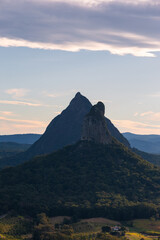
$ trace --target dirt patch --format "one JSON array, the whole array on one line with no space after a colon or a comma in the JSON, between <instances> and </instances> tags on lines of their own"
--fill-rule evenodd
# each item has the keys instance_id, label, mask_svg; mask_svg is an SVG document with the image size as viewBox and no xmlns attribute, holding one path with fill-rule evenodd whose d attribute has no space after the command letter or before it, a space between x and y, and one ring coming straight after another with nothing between
<instances>
[{"instance_id":1,"label":"dirt patch","mask_svg":"<svg viewBox=\"0 0 160 240\"><path fill-rule=\"evenodd\" d=\"M121 225L121 223L119 222L104 218L91 218L89 219L84 219L80 221L82 222L97 223L103 223L111 225Z\"/></svg>"},{"instance_id":2,"label":"dirt patch","mask_svg":"<svg viewBox=\"0 0 160 240\"><path fill-rule=\"evenodd\" d=\"M63 223L64 219L71 219L71 217L67 216L58 216L56 217L50 218L51 223L54 224L58 223L59 224Z\"/></svg>"}]
</instances>

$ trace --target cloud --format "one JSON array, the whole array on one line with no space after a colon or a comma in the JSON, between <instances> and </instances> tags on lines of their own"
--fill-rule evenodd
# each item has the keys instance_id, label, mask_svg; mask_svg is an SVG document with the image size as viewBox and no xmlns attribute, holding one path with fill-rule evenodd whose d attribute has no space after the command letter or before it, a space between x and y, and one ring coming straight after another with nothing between
<instances>
[{"instance_id":1,"label":"cloud","mask_svg":"<svg viewBox=\"0 0 160 240\"><path fill-rule=\"evenodd\" d=\"M150 94L149 97L158 98L160 98L160 92L155 92L157 93Z\"/></svg>"},{"instance_id":2,"label":"cloud","mask_svg":"<svg viewBox=\"0 0 160 240\"><path fill-rule=\"evenodd\" d=\"M82 49L98 51L105 50L115 54L123 55L127 54L131 54L135 56L142 56L151 57L155 56L156 52L160 51L160 30L159 32L160 19L159 15L160 9L160 2L156 0L152 1L146 0L134 0L136 1L127 0L62 0L0 0L0 46L5 47L13 46L16 47L25 47L45 49L72 51L78 51Z\"/></svg>"},{"instance_id":3,"label":"cloud","mask_svg":"<svg viewBox=\"0 0 160 240\"><path fill-rule=\"evenodd\" d=\"M11 122L22 123L26 123L34 125L46 126L43 124L47 124L40 121L27 120L17 119L12 119L0 116L0 120L3 120Z\"/></svg>"},{"instance_id":4,"label":"cloud","mask_svg":"<svg viewBox=\"0 0 160 240\"><path fill-rule=\"evenodd\" d=\"M62 97L71 95L71 94L76 92L76 90L68 90L70 91L61 92L53 93L45 91L42 92L43 95L47 97L54 98Z\"/></svg>"},{"instance_id":5,"label":"cloud","mask_svg":"<svg viewBox=\"0 0 160 240\"><path fill-rule=\"evenodd\" d=\"M113 120L112 122L119 128L121 132L130 132L138 134L160 134L160 126L159 124L157 125L148 124L140 122L128 120Z\"/></svg>"},{"instance_id":6,"label":"cloud","mask_svg":"<svg viewBox=\"0 0 160 240\"><path fill-rule=\"evenodd\" d=\"M21 105L30 106L34 107L45 106L45 105L37 103L26 102L20 101L12 101L4 100L0 100L1 105L2 104L15 105Z\"/></svg>"},{"instance_id":7,"label":"cloud","mask_svg":"<svg viewBox=\"0 0 160 240\"><path fill-rule=\"evenodd\" d=\"M55 112L53 112L57 115L61 114L61 112L59 111Z\"/></svg>"},{"instance_id":8,"label":"cloud","mask_svg":"<svg viewBox=\"0 0 160 240\"><path fill-rule=\"evenodd\" d=\"M22 89L18 89L16 88L14 89L7 89L5 92L10 95L12 95L13 98L20 98L26 96L27 94L30 90L21 88Z\"/></svg>"},{"instance_id":9,"label":"cloud","mask_svg":"<svg viewBox=\"0 0 160 240\"><path fill-rule=\"evenodd\" d=\"M152 121L156 121L160 122L160 112L157 112L150 111L142 113L141 112L140 116L145 118L147 120Z\"/></svg>"},{"instance_id":10,"label":"cloud","mask_svg":"<svg viewBox=\"0 0 160 240\"><path fill-rule=\"evenodd\" d=\"M11 116L16 115L12 112L6 111L0 111L0 114L6 116Z\"/></svg>"},{"instance_id":11,"label":"cloud","mask_svg":"<svg viewBox=\"0 0 160 240\"><path fill-rule=\"evenodd\" d=\"M33 132L38 133L42 133L44 131L47 124L44 122L33 120L28 120L12 119L5 117L0 117L0 134L7 134L24 133L31 133Z\"/></svg>"},{"instance_id":12,"label":"cloud","mask_svg":"<svg viewBox=\"0 0 160 240\"><path fill-rule=\"evenodd\" d=\"M142 113L139 115L143 117L149 115L153 113L152 111L149 111L147 112Z\"/></svg>"},{"instance_id":13,"label":"cloud","mask_svg":"<svg viewBox=\"0 0 160 240\"><path fill-rule=\"evenodd\" d=\"M139 115L138 114L137 112L135 113L134 114L135 117Z\"/></svg>"},{"instance_id":14,"label":"cloud","mask_svg":"<svg viewBox=\"0 0 160 240\"><path fill-rule=\"evenodd\" d=\"M160 112L147 111L147 112L140 113L136 112L134 115L134 117L136 117L141 120L143 119L143 121L156 122L160 122Z\"/></svg>"}]
</instances>

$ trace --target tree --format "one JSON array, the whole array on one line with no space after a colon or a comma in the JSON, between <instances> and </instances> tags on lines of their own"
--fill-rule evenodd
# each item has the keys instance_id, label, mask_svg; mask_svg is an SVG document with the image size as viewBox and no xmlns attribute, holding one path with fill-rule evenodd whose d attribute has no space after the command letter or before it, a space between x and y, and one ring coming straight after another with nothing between
<instances>
[{"instance_id":1,"label":"tree","mask_svg":"<svg viewBox=\"0 0 160 240\"><path fill-rule=\"evenodd\" d=\"M37 217L37 224L34 228L33 235L33 240L54 240L54 228L52 224L50 224L49 220L46 215L47 214L41 213L43 214L38 214Z\"/></svg>"},{"instance_id":2,"label":"tree","mask_svg":"<svg viewBox=\"0 0 160 240\"><path fill-rule=\"evenodd\" d=\"M102 228L102 232L105 232L103 233L107 232L111 232L111 227L109 226L103 226Z\"/></svg>"}]
</instances>

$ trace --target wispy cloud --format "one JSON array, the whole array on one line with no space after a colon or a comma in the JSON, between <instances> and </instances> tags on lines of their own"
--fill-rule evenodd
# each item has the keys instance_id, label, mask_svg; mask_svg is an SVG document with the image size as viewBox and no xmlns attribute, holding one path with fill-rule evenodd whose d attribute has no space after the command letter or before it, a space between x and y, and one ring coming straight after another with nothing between
<instances>
[{"instance_id":1,"label":"wispy cloud","mask_svg":"<svg viewBox=\"0 0 160 240\"><path fill-rule=\"evenodd\" d=\"M61 112L59 111L55 112L53 112L57 115L61 114Z\"/></svg>"},{"instance_id":2,"label":"wispy cloud","mask_svg":"<svg viewBox=\"0 0 160 240\"><path fill-rule=\"evenodd\" d=\"M134 112L134 117L138 116L138 112L136 112L135 114Z\"/></svg>"},{"instance_id":3,"label":"wispy cloud","mask_svg":"<svg viewBox=\"0 0 160 240\"><path fill-rule=\"evenodd\" d=\"M149 112L144 112L139 115L143 117L146 116L153 114L153 112L151 111L147 111Z\"/></svg>"},{"instance_id":4,"label":"wispy cloud","mask_svg":"<svg viewBox=\"0 0 160 240\"><path fill-rule=\"evenodd\" d=\"M145 118L147 120L152 121L156 121L160 122L160 112L157 112L150 111L142 113L141 112L140 116Z\"/></svg>"},{"instance_id":5,"label":"wispy cloud","mask_svg":"<svg viewBox=\"0 0 160 240\"><path fill-rule=\"evenodd\" d=\"M136 117L138 119L149 122L160 122L160 112L147 111L145 112L140 113L136 112L134 115L134 117Z\"/></svg>"},{"instance_id":6,"label":"wispy cloud","mask_svg":"<svg viewBox=\"0 0 160 240\"><path fill-rule=\"evenodd\" d=\"M46 127L46 123L40 121L30 120L15 119L4 117L0 116L0 120L3 120L11 122L20 123L25 123L34 125L39 126L39 125L44 127L45 125Z\"/></svg>"},{"instance_id":7,"label":"wispy cloud","mask_svg":"<svg viewBox=\"0 0 160 240\"><path fill-rule=\"evenodd\" d=\"M160 92L156 92L156 93L151 94L148 96L155 98L160 98Z\"/></svg>"},{"instance_id":8,"label":"wispy cloud","mask_svg":"<svg viewBox=\"0 0 160 240\"><path fill-rule=\"evenodd\" d=\"M0 134L6 134L23 133L28 133L33 132L42 133L47 125L47 123L41 121L31 120L13 119L5 117L0 117Z\"/></svg>"},{"instance_id":9,"label":"wispy cloud","mask_svg":"<svg viewBox=\"0 0 160 240\"><path fill-rule=\"evenodd\" d=\"M19 88L16 88L12 89L8 89L4 92L10 95L14 98L20 98L26 96L27 94L30 90L21 88L17 89Z\"/></svg>"},{"instance_id":10,"label":"wispy cloud","mask_svg":"<svg viewBox=\"0 0 160 240\"><path fill-rule=\"evenodd\" d=\"M14 101L4 100L0 100L1 105L2 104L15 105L22 105L36 107L45 106L43 104L37 103L26 102L20 101Z\"/></svg>"},{"instance_id":11,"label":"wispy cloud","mask_svg":"<svg viewBox=\"0 0 160 240\"><path fill-rule=\"evenodd\" d=\"M58 92L55 93L51 92L44 91L41 93L45 96L52 98L56 98L61 97L68 96L76 92L76 90L68 90L70 91Z\"/></svg>"},{"instance_id":12,"label":"wispy cloud","mask_svg":"<svg viewBox=\"0 0 160 240\"><path fill-rule=\"evenodd\" d=\"M78 51L82 49L98 51L96 50L104 50L109 51L113 54L120 54L118 55L131 54L137 56L144 56L151 57L155 56L156 52L160 51L160 33L159 29L160 21L159 13L160 9L160 2L157 0L152 1L146 0L137 0L133 1L129 0L65 0L29 0L25 1L13 0L1 0L0 5L0 46L7 47L11 46L18 47L25 47L47 49L56 49L70 51Z\"/></svg>"},{"instance_id":13,"label":"wispy cloud","mask_svg":"<svg viewBox=\"0 0 160 240\"><path fill-rule=\"evenodd\" d=\"M132 132L138 134L160 134L160 126L159 124L157 125L148 124L140 122L128 120L113 120L113 123L119 128L121 132Z\"/></svg>"},{"instance_id":14,"label":"wispy cloud","mask_svg":"<svg viewBox=\"0 0 160 240\"><path fill-rule=\"evenodd\" d=\"M14 116L15 114L13 112L7 111L0 111L0 114L4 116Z\"/></svg>"}]
</instances>

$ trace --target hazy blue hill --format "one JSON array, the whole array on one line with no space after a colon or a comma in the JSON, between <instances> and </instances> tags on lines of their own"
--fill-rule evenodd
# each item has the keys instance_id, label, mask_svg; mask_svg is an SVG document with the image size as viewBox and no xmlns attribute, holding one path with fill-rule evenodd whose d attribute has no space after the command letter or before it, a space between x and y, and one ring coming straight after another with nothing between
<instances>
[{"instance_id":1,"label":"hazy blue hill","mask_svg":"<svg viewBox=\"0 0 160 240\"><path fill-rule=\"evenodd\" d=\"M39 139L41 135L39 134L16 134L14 135L0 135L0 142L12 142L22 144L32 144Z\"/></svg>"},{"instance_id":2,"label":"hazy blue hill","mask_svg":"<svg viewBox=\"0 0 160 240\"><path fill-rule=\"evenodd\" d=\"M123 135L126 139L127 138L131 145L131 147L136 148L142 151L149 153L160 154L160 135L141 135L129 133L123 133Z\"/></svg>"},{"instance_id":3,"label":"hazy blue hill","mask_svg":"<svg viewBox=\"0 0 160 240\"><path fill-rule=\"evenodd\" d=\"M154 142L144 141L136 139L131 139L130 142L131 146L135 148L140 149L142 151L149 153L160 154L160 141Z\"/></svg>"},{"instance_id":4,"label":"hazy blue hill","mask_svg":"<svg viewBox=\"0 0 160 240\"><path fill-rule=\"evenodd\" d=\"M129 132L123 133L123 135L129 140L135 138L139 139L140 140L145 141L147 138L147 140L152 142L156 142L160 140L160 135L153 134L149 135L134 134Z\"/></svg>"},{"instance_id":5,"label":"hazy blue hill","mask_svg":"<svg viewBox=\"0 0 160 240\"><path fill-rule=\"evenodd\" d=\"M35 158L35 159L17 167L5 169L0 172L0 213L7 212L13 209L21 214L26 214L34 215L40 212L45 212L49 215L75 215L81 217L86 217L103 216L118 219L144 218L149 217L155 214L159 205L160 189L160 170L127 149L124 145L116 143L106 145L100 144L96 144L92 142L81 141L74 145L66 147L54 153Z\"/></svg>"},{"instance_id":6,"label":"hazy blue hill","mask_svg":"<svg viewBox=\"0 0 160 240\"><path fill-rule=\"evenodd\" d=\"M68 106L61 114L54 118L48 126L45 132L26 152L10 158L4 159L0 161L0 168L7 166L14 166L18 164L22 163L34 157L35 156L43 154L47 154L60 149L65 146L76 143L81 137L82 124L84 119L85 115L88 114L92 106L92 105L88 99L79 93L77 93ZM129 143L112 123L108 118L106 118L107 126L110 134L122 143L128 147L130 147Z\"/></svg>"}]
</instances>

